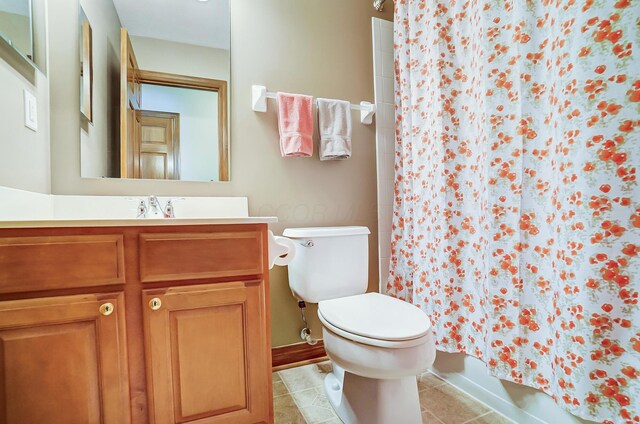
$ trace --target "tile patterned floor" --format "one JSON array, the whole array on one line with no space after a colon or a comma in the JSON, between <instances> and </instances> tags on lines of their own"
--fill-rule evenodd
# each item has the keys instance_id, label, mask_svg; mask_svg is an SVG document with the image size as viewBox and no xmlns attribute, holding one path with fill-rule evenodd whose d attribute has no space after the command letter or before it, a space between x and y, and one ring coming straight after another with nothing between
<instances>
[{"instance_id":1,"label":"tile patterned floor","mask_svg":"<svg viewBox=\"0 0 640 424\"><path fill-rule=\"evenodd\" d=\"M330 361L289 369L273 373L273 380L275 424L341 424L324 395L323 382L325 375L331 371ZM418 378L419 393L422 410L423 422L427 424L513 424L513 422L480 403L433 374L428 372Z\"/></svg>"}]
</instances>

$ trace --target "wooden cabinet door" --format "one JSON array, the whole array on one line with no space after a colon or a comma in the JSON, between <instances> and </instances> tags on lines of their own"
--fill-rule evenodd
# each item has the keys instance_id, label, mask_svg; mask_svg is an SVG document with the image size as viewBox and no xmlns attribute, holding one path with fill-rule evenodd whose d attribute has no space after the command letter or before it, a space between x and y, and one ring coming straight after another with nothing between
<instances>
[{"instance_id":1,"label":"wooden cabinet door","mask_svg":"<svg viewBox=\"0 0 640 424\"><path fill-rule=\"evenodd\" d=\"M270 353L263 282L235 282L145 291L143 297L147 378L151 422L156 424L173 423L264 423L272 421L272 399Z\"/></svg>"},{"instance_id":2,"label":"wooden cabinet door","mask_svg":"<svg viewBox=\"0 0 640 424\"><path fill-rule=\"evenodd\" d=\"M84 424L91 423L118 424L130 422L124 327L124 304L122 294L68 296L0 302L0 422L9 424L36 423Z\"/></svg>"},{"instance_id":3,"label":"wooden cabinet door","mask_svg":"<svg viewBox=\"0 0 640 424\"><path fill-rule=\"evenodd\" d=\"M135 142L139 144L134 148L137 156L133 159L138 163L133 178L180 180L180 158L180 113L161 112L142 110L140 123L141 129L141 137Z\"/></svg>"}]
</instances>

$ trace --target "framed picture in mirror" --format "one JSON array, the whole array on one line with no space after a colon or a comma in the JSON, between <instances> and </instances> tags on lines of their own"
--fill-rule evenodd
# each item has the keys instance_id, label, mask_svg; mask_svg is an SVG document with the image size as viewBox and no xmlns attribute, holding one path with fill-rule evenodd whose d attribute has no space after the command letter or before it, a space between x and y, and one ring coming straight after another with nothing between
<instances>
[{"instance_id":1,"label":"framed picture in mirror","mask_svg":"<svg viewBox=\"0 0 640 424\"><path fill-rule=\"evenodd\" d=\"M80 8L80 94L80 111L90 123L93 119L93 57L92 28L82 8Z\"/></svg>"}]
</instances>

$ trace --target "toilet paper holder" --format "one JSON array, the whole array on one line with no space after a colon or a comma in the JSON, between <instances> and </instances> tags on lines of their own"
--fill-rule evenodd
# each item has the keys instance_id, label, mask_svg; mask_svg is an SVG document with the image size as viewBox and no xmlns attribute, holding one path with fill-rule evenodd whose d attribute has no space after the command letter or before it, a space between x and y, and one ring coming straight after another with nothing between
<instances>
[{"instance_id":1,"label":"toilet paper holder","mask_svg":"<svg viewBox=\"0 0 640 424\"><path fill-rule=\"evenodd\" d=\"M282 266L287 266L294 259L296 252L296 247L294 242L290 239L286 237L276 236L269 229L268 234L269 269L272 269L275 265ZM313 243L310 239L309 241L313 246ZM312 247L311 245L306 247Z\"/></svg>"}]
</instances>

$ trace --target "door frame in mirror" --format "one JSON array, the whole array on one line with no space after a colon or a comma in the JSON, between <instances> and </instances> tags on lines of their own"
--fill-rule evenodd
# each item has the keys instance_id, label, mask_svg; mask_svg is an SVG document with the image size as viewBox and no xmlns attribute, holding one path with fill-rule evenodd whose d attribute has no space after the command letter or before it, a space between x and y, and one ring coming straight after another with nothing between
<instances>
[{"instance_id":1,"label":"door frame in mirror","mask_svg":"<svg viewBox=\"0 0 640 424\"><path fill-rule=\"evenodd\" d=\"M138 73L138 80L140 84L150 84L164 86L212 91L218 93L218 140L219 162L219 181L224 182L229 181L229 148L228 125L228 81L159 72L154 71L140 70Z\"/></svg>"}]
</instances>

